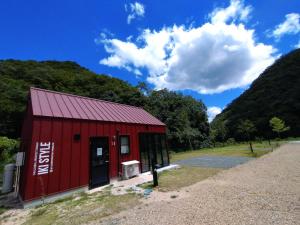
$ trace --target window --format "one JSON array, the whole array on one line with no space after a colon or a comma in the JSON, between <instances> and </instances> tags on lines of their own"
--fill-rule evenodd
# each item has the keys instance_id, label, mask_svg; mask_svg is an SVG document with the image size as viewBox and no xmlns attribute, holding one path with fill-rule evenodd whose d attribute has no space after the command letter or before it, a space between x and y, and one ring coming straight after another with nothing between
<instances>
[{"instance_id":1,"label":"window","mask_svg":"<svg viewBox=\"0 0 300 225\"><path fill-rule=\"evenodd\" d=\"M121 154L129 154L130 151L129 136L120 136L120 142Z\"/></svg>"}]
</instances>

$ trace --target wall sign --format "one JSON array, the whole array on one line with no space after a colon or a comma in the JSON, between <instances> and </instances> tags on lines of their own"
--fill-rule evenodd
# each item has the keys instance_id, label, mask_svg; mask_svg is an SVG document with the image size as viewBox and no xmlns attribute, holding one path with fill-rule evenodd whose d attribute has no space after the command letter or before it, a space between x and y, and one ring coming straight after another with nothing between
<instances>
[{"instance_id":1,"label":"wall sign","mask_svg":"<svg viewBox=\"0 0 300 225\"><path fill-rule=\"evenodd\" d=\"M97 156L102 156L103 152L102 154L102 148L97 148Z\"/></svg>"},{"instance_id":2,"label":"wall sign","mask_svg":"<svg viewBox=\"0 0 300 225\"><path fill-rule=\"evenodd\" d=\"M36 142L36 146L35 153L33 169L33 175L40 175L47 174L53 172L53 167L54 147L54 142Z\"/></svg>"}]
</instances>

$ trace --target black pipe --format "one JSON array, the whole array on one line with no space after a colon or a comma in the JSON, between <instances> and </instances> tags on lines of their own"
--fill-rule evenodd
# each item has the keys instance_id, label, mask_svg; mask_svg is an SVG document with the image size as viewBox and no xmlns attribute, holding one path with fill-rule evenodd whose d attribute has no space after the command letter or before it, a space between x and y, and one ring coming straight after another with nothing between
<instances>
[{"instance_id":1,"label":"black pipe","mask_svg":"<svg viewBox=\"0 0 300 225\"><path fill-rule=\"evenodd\" d=\"M118 160L117 158L118 164L117 168L118 176L119 178L120 176L120 153L119 138L119 129L117 129L116 134L116 141L115 139L116 143L116 149L118 152L117 157L118 155Z\"/></svg>"}]
</instances>

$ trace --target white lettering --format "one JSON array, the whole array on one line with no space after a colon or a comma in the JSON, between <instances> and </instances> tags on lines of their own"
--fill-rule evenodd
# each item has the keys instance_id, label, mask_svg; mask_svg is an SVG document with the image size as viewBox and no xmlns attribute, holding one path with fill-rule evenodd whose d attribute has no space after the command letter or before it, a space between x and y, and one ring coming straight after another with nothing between
<instances>
[{"instance_id":1,"label":"white lettering","mask_svg":"<svg viewBox=\"0 0 300 225\"><path fill-rule=\"evenodd\" d=\"M54 143L52 142L42 142L38 143L37 141L36 146L36 148L34 161L33 170L33 175L36 175L36 171L38 176L39 175L50 173L49 172L53 172L53 168L54 148Z\"/></svg>"},{"instance_id":2,"label":"white lettering","mask_svg":"<svg viewBox=\"0 0 300 225\"><path fill-rule=\"evenodd\" d=\"M47 174L49 171L49 165L39 165L38 168L38 175Z\"/></svg>"}]
</instances>

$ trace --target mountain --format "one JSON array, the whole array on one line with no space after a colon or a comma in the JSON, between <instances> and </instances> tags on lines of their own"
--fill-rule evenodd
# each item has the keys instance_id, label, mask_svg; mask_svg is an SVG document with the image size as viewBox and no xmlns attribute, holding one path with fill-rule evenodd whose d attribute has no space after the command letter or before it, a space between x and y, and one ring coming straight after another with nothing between
<instances>
[{"instance_id":1,"label":"mountain","mask_svg":"<svg viewBox=\"0 0 300 225\"><path fill-rule=\"evenodd\" d=\"M97 74L73 62L67 61L63 62L55 61L40 61L0 60L0 136L6 136L12 138L19 138L26 105L28 92L30 86L84 96L143 107L167 125L167 136L170 148L174 150L179 150L204 147L208 145L209 126L206 111L206 107L200 100L164 89L158 91L149 89L145 83L140 83L136 88L128 83L116 78L101 74Z\"/></svg>"},{"instance_id":2,"label":"mountain","mask_svg":"<svg viewBox=\"0 0 300 225\"><path fill-rule=\"evenodd\" d=\"M255 136L267 138L273 137L273 133L269 125L269 120L275 116L285 121L286 125L290 126L290 130L283 135L288 136L300 136L300 49L297 49L281 57L272 65L263 72L242 95L237 98L216 117L212 123L213 126L222 122L224 123L227 129L227 138L232 137L240 139L239 135L237 131L237 127L241 120L250 119L255 125L257 130Z\"/></svg>"},{"instance_id":3,"label":"mountain","mask_svg":"<svg viewBox=\"0 0 300 225\"><path fill-rule=\"evenodd\" d=\"M53 61L44 61L40 62L34 61L6 60L0 60L0 132L0 136L19 137L23 118L23 114L25 110L29 88L31 86L52 90L64 92L95 98L138 106L144 106L145 102L145 96L135 87L119 79L113 78L106 75L98 75L79 65L73 62L67 61L63 62Z\"/></svg>"}]
</instances>

